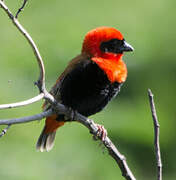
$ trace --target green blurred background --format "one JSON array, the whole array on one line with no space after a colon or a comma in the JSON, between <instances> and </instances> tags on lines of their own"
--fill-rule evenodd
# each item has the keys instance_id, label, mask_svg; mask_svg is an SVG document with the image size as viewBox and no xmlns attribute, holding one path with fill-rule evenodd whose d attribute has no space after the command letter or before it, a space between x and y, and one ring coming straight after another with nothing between
<instances>
[{"instance_id":1,"label":"green blurred background","mask_svg":"<svg viewBox=\"0 0 176 180\"><path fill-rule=\"evenodd\" d=\"M147 0L149 1L133 0L120 1L116 0L91 0L87 1L83 0L66 1L56 0L49 1L45 0L40 0L36 1L29 1L23 12L19 15L19 20L29 32L38 46L45 63L47 89L49 90L54 83L59 74L63 71L70 59L79 54L82 41L86 32L93 28L100 26L111 26L119 29L124 35L126 40L135 47L134 53L128 53L123 57L128 67L128 78L121 91L120 95L110 103L104 111L91 117L97 122L104 125L107 129L110 137L120 150L126 157L130 167L137 178L141 180L156 179L156 174L155 159L153 147L153 126L146 89L151 88L155 96L156 106L161 128L161 133L160 137L164 179L171 180L176 180L176 158L175 153L176 145L175 141L176 137L175 128L176 124L175 119L176 114L175 105L176 99L175 95L176 89L175 81L176 73L176 15L175 10L176 4L176 0ZM116 179L123 180L121 173L114 160L109 156L107 152L103 153L102 147L99 147L99 143L93 141L87 129L78 123L68 123L58 131L54 149L48 153L40 153L35 151L35 144L45 121L41 121L20 125L15 125L11 127L6 136L0 139L0 179L13 180L46 180L50 179L77 180L90 180L94 179L99 180L112 180ZM0 104L14 102L24 100L32 97L38 94L38 90L33 83L38 77L38 70L36 60L30 47L26 41L9 20L1 8L0 11ZM0 118L20 117L41 112L41 101L32 105L21 108L0 111ZM23 0L13 1L5 0L7 4L14 14L20 6Z\"/></svg>"}]
</instances>

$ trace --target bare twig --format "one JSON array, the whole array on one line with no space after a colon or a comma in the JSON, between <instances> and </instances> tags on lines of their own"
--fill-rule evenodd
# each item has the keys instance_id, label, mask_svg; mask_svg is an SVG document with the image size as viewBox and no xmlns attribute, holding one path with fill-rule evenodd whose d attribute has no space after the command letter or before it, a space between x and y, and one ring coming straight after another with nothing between
<instances>
[{"instance_id":1,"label":"bare twig","mask_svg":"<svg viewBox=\"0 0 176 180\"><path fill-rule=\"evenodd\" d=\"M24 0L22 5L18 10L16 14L15 18L18 18L19 13L22 11L25 6L27 2L27 0Z\"/></svg>"},{"instance_id":2,"label":"bare twig","mask_svg":"<svg viewBox=\"0 0 176 180\"><path fill-rule=\"evenodd\" d=\"M7 132L7 131L10 127L12 125L9 125L5 128L4 128L0 134L0 138L4 136Z\"/></svg>"},{"instance_id":3,"label":"bare twig","mask_svg":"<svg viewBox=\"0 0 176 180\"><path fill-rule=\"evenodd\" d=\"M0 107L0 111L2 109L6 109L18 107L25 106L31 104L40 100L45 96L43 95L45 94L41 93L35 97L32 98L25 101L23 101L15 103L7 104L1 104Z\"/></svg>"},{"instance_id":4,"label":"bare twig","mask_svg":"<svg viewBox=\"0 0 176 180\"><path fill-rule=\"evenodd\" d=\"M0 121L0 125L9 125L16 124L25 123L33 121L40 120L53 114L53 113L52 109L45 111L41 113L31 116L28 116L20 118L6 119L3 120L2 118Z\"/></svg>"},{"instance_id":5,"label":"bare twig","mask_svg":"<svg viewBox=\"0 0 176 180\"><path fill-rule=\"evenodd\" d=\"M0 7L2 7L2 8L6 13L12 21L13 23L17 28L24 36L29 43L32 48L37 60L40 71L40 75L38 80L37 83L37 84L39 88L40 92L45 92L46 88L45 90L45 70L43 61L39 51L36 45L33 40L29 34L23 27L19 22L13 15L9 9L8 8L3 1L0 0Z\"/></svg>"},{"instance_id":6,"label":"bare twig","mask_svg":"<svg viewBox=\"0 0 176 180\"><path fill-rule=\"evenodd\" d=\"M157 164L157 180L162 180L162 166L161 155L160 151L159 138L159 126L160 128L156 112L154 101L153 95L150 89L148 89L148 94L150 103L151 111L153 119L154 127L154 141L155 149Z\"/></svg>"}]
</instances>

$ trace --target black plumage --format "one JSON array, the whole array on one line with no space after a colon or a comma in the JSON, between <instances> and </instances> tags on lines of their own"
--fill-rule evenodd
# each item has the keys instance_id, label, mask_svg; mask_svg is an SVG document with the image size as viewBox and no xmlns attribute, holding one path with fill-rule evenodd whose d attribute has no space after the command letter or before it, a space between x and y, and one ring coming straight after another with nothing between
<instances>
[{"instance_id":1,"label":"black plumage","mask_svg":"<svg viewBox=\"0 0 176 180\"><path fill-rule=\"evenodd\" d=\"M79 62L70 72L65 75L60 84L60 88L59 90L60 94L61 102L62 103L67 106L70 107L85 116L89 116L98 112L102 110L112 98L113 97L119 92L121 85L120 83L116 82L112 83L108 80L107 76L104 72L104 71L100 69L96 63L91 60L87 59L89 60L84 60Z\"/></svg>"}]
</instances>

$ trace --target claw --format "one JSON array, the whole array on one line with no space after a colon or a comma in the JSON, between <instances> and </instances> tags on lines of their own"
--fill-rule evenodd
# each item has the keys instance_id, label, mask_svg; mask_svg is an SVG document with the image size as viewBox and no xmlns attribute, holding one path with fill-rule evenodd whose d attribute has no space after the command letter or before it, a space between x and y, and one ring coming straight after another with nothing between
<instances>
[{"instance_id":1,"label":"claw","mask_svg":"<svg viewBox=\"0 0 176 180\"><path fill-rule=\"evenodd\" d=\"M102 141L104 141L107 136L107 131L104 127L104 126L97 124L98 129L97 134L97 136L101 138Z\"/></svg>"}]
</instances>

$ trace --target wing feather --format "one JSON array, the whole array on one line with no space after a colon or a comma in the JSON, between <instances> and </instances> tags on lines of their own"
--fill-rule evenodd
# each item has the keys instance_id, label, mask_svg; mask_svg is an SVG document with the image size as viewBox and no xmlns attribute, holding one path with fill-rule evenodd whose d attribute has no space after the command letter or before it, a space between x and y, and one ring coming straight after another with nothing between
<instances>
[{"instance_id":1,"label":"wing feather","mask_svg":"<svg viewBox=\"0 0 176 180\"><path fill-rule=\"evenodd\" d=\"M51 88L50 92L58 102L61 102L60 90L60 86L63 80L68 73L72 71L72 68L73 70L75 66L81 62L86 59L88 59L88 57L82 54L75 57L75 58L70 61L68 65L64 71L59 77L56 81L55 85ZM45 101L42 107L43 111L45 111L51 107L51 105L46 101Z\"/></svg>"}]
</instances>

